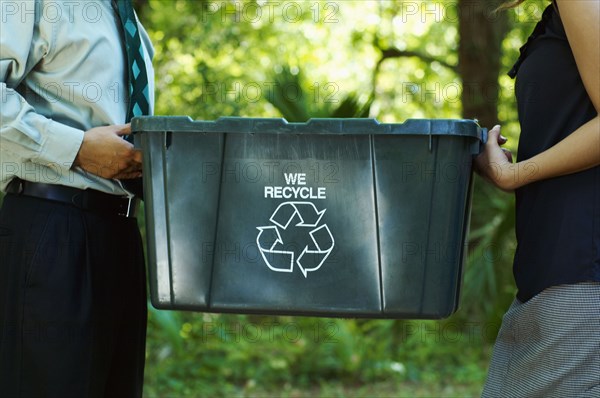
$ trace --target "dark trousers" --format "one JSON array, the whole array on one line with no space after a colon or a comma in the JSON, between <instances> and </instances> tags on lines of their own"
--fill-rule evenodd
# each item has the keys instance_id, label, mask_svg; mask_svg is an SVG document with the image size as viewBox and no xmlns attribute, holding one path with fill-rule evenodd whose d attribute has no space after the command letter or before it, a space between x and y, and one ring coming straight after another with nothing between
<instances>
[{"instance_id":1,"label":"dark trousers","mask_svg":"<svg viewBox=\"0 0 600 398\"><path fill-rule=\"evenodd\" d=\"M89 397L142 397L147 311L145 270L141 240L136 219L86 212L65 204L27 197L7 195L0 211L0 397L84 398Z\"/></svg>"}]
</instances>

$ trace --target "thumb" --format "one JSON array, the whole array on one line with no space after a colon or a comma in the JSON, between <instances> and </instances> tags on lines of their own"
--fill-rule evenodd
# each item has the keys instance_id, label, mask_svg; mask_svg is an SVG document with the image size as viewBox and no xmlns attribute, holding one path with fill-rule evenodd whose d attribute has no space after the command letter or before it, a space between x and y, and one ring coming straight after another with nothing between
<instances>
[{"instance_id":1,"label":"thumb","mask_svg":"<svg viewBox=\"0 0 600 398\"><path fill-rule=\"evenodd\" d=\"M488 133L488 137L487 144L485 145L492 146L497 146L498 144L500 133L500 125L495 125Z\"/></svg>"},{"instance_id":2,"label":"thumb","mask_svg":"<svg viewBox=\"0 0 600 398\"><path fill-rule=\"evenodd\" d=\"M121 125L117 125L113 126L116 128L116 134L120 136L129 135L132 133L131 128L131 124L129 123L127 124Z\"/></svg>"}]
</instances>

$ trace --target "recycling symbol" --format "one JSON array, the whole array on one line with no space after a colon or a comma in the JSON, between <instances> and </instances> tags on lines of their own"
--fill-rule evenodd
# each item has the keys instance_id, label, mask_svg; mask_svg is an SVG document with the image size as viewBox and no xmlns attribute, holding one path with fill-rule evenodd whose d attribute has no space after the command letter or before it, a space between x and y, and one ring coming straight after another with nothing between
<instances>
[{"instance_id":1,"label":"recycling symbol","mask_svg":"<svg viewBox=\"0 0 600 398\"><path fill-rule=\"evenodd\" d=\"M294 263L306 278L309 272L318 271L331 253L335 244L334 239L327 225L320 222L327 209L319 211L312 202L283 202L276 208L269 220L273 225L257 227L259 231L257 238L257 244L260 252L266 264L272 271L281 272L293 272ZM290 242L285 242L282 236L300 236L305 238L302 247L297 247L290 249Z\"/></svg>"}]
</instances>

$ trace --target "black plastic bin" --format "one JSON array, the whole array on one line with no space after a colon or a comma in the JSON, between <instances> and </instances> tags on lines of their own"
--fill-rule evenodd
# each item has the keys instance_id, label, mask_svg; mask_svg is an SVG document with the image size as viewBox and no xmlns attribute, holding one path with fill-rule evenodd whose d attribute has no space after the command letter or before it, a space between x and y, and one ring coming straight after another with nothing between
<instances>
[{"instance_id":1,"label":"black plastic bin","mask_svg":"<svg viewBox=\"0 0 600 398\"><path fill-rule=\"evenodd\" d=\"M140 117L133 120L136 144L142 148L151 299L155 308L223 312L383 318L444 318L457 309L469 216L473 155L477 154L485 132L474 120L409 120L400 124L382 124L373 119L314 119L304 123L289 123L282 119L242 118L225 117L214 121L194 121L186 117Z\"/></svg>"}]
</instances>

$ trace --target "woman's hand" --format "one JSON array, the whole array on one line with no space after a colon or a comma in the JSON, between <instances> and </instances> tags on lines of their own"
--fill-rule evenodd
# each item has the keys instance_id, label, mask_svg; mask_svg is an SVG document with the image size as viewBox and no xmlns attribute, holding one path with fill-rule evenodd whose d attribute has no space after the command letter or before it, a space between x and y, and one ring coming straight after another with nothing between
<instances>
[{"instance_id":1,"label":"woman's hand","mask_svg":"<svg viewBox=\"0 0 600 398\"><path fill-rule=\"evenodd\" d=\"M501 147L507 142L506 138L500 134L500 126L496 125L488 134L488 139L483 151L475 160L474 165L475 171L495 186L505 191L511 191L517 188L517 180L515 176L516 167L513 163L512 154L509 150Z\"/></svg>"}]
</instances>

